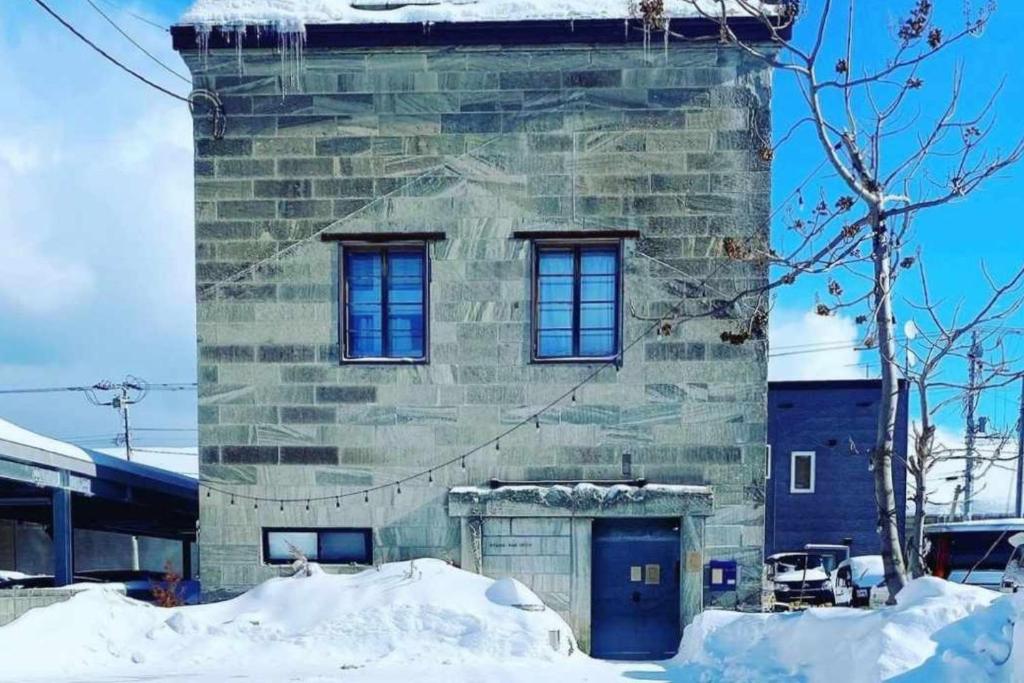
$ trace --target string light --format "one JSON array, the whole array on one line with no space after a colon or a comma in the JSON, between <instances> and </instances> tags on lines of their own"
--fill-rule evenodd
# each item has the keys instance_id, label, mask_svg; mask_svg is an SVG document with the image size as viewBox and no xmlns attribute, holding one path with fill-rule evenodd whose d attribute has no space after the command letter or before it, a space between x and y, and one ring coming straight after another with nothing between
<instances>
[{"instance_id":1,"label":"string light","mask_svg":"<svg viewBox=\"0 0 1024 683\"><path fill-rule=\"evenodd\" d=\"M259 508L258 500L255 500L254 503L253 508L254 510L258 510Z\"/></svg>"},{"instance_id":2,"label":"string light","mask_svg":"<svg viewBox=\"0 0 1024 683\"><path fill-rule=\"evenodd\" d=\"M504 436L521 428L533 420L536 430L540 431L540 416L555 407L569 397L572 403L577 403L577 391L586 384L592 381L611 364L618 373L621 369L625 351L642 342L650 332L656 330L661 321L653 325L629 344L613 359L602 364L566 393L557 398L533 415L514 425L501 435ZM427 475L429 482L434 483L433 471L454 464L457 460L463 470L468 470L467 457L483 449L483 444L467 451L463 454L427 470L410 476L406 481ZM348 494L338 494L306 499L305 509L309 511L312 502L328 501L334 497L337 509L341 507L341 498L358 495L358 491ZM217 491L225 495L230 495L232 506L237 495L200 483L206 490L206 496L210 499L212 491ZM384 485L363 490L364 503L369 504L369 492L388 488ZM254 500L254 509L258 509L258 497L239 495L244 500ZM495 451L500 452L500 437L495 437ZM401 481L395 481L396 494L401 494ZM280 512L284 512L285 499L278 499ZM684 302L680 302L673 308L677 312Z\"/></svg>"}]
</instances>

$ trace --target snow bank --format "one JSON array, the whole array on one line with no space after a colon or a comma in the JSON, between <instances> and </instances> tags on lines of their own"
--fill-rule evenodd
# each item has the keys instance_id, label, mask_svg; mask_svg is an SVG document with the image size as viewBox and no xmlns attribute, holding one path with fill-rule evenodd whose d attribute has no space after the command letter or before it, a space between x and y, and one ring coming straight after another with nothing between
<instances>
[{"instance_id":1,"label":"snow bank","mask_svg":"<svg viewBox=\"0 0 1024 683\"><path fill-rule=\"evenodd\" d=\"M625 19L629 14L629 0L331 0L197 0L180 19L180 23L202 27L252 25L272 25L285 30L299 30L307 24L352 24L497 21L596 19ZM665 0L666 14L671 17L690 17L699 14L688 0ZM718 13L722 10L718 0L701 0L703 10L710 13ZM727 11L733 15L747 13L736 0L725 0Z\"/></svg>"},{"instance_id":2,"label":"snow bank","mask_svg":"<svg viewBox=\"0 0 1024 683\"><path fill-rule=\"evenodd\" d=\"M304 672L340 671L369 665L412 666L419 662L467 665L514 660L558 663L576 648L569 627L553 610L527 611L495 603L486 595L496 582L434 560L392 564L344 577L314 571L310 577L271 579L238 598L221 603L163 610L108 591L88 591L58 605L32 611L0 630L0 681L54 680L73 675L80 680L121 675L171 678L171 673L201 672L218 681L217 672L263 672L268 680ZM551 631L559 631L560 650L553 650ZM517 599L538 600L524 586Z\"/></svg>"},{"instance_id":3,"label":"snow bank","mask_svg":"<svg viewBox=\"0 0 1024 683\"><path fill-rule=\"evenodd\" d=\"M809 610L791 614L744 614L710 611L699 616L685 634L675 667L717 671L715 681L780 681L795 678L808 681L866 683L897 678L901 681L1010 681L1012 666L1006 666L1011 651L1014 625L1020 606L1013 598L974 587L962 586L931 577L912 581L900 595L897 606L873 612L838 608Z\"/></svg>"}]
</instances>

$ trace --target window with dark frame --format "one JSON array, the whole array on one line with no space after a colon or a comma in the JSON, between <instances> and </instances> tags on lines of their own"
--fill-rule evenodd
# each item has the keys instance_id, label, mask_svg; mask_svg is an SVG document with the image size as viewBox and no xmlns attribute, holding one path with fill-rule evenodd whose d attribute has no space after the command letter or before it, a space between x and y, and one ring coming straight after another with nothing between
<instances>
[{"instance_id":1,"label":"window with dark frame","mask_svg":"<svg viewBox=\"0 0 1024 683\"><path fill-rule=\"evenodd\" d=\"M619 352L621 257L620 243L606 243L557 244L537 242L534 249L533 355L535 360L613 359Z\"/></svg>"},{"instance_id":2,"label":"window with dark frame","mask_svg":"<svg viewBox=\"0 0 1024 683\"><path fill-rule=\"evenodd\" d=\"M369 565L373 563L372 530L360 528L344 529L338 528L318 529L300 528L296 529L282 528L265 528L263 532L263 555L265 564L289 564L296 559L296 552L301 553L309 560L327 564L362 564Z\"/></svg>"},{"instance_id":3,"label":"window with dark frame","mask_svg":"<svg viewBox=\"0 0 1024 683\"><path fill-rule=\"evenodd\" d=\"M342 346L344 360L425 361L427 357L428 331L427 301L428 297L428 268L426 245L419 244L367 246L344 244L342 248L343 280Z\"/></svg>"}]
</instances>

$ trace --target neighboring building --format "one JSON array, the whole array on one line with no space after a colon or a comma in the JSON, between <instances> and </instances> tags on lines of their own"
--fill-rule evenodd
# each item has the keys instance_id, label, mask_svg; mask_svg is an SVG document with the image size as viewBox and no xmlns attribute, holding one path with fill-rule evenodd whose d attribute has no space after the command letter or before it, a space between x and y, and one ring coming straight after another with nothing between
<instances>
[{"instance_id":1,"label":"neighboring building","mask_svg":"<svg viewBox=\"0 0 1024 683\"><path fill-rule=\"evenodd\" d=\"M0 577L16 573L54 577L49 588L0 590L0 626L30 609L70 598L73 591L62 588L74 582L77 572L133 569L132 535L139 537L140 568L159 572L168 561L186 577L190 576L198 510L198 482L193 478L124 460L36 434L0 419Z\"/></svg>"},{"instance_id":2,"label":"neighboring building","mask_svg":"<svg viewBox=\"0 0 1024 683\"><path fill-rule=\"evenodd\" d=\"M765 555L803 549L807 543L850 544L853 555L879 554L878 513L875 503L873 473L868 466L876 434L881 386L880 380L827 380L820 381L771 382L769 386L768 431L770 466L767 472L765 523ZM893 463L893 478L901 535L905 530L907 483L906 461L908 440L908 395L906 383L901 382L897 408L896 450Z\"/></svg>"},{"instance_id":3,"label":"neighboring building","mask_svg":"<svg viewBox=\"0 0 1024 683\"><path fill-rule=\"evenodd\" d=\"M223 139L216 139L210 109L198 105L195 118L201 482L225 492L201 497L200 568L208 599L235 594L279 573L292 545L333 568L434 556L489 575L522 579L569 620L584 647L611 656L669 654L678 644L679 630L709 601L728 605L759 600L767 384L764 344L726 345L720 335L746 322L722 314L699 317L623 350L672 307L703 314L723 297L767 282L764 264L725 257L723 238L765 240L769 213L769 166L760 153L770 120L770 68L740 50L717 44L715 24L697 18L672 20L672 30L711 39L648 45L642 31L622 19L306 25L303 39L252 26L260 19L228 10L211 14L233 29L198 32L191 24L173 27L174 42L201 87L218 95L227 113ZM703 581L711 559L738 562L741 582L712 593ZM738 20L735 28L751 40L767 38L762 25ZM628 636L647 604L660 613ZM500 439L500 450L490 441L524 419L529 425ZM566 392L597 372L571 401ZM388 21L382 11L360 15Z\"/></svg>"}]
</instances>

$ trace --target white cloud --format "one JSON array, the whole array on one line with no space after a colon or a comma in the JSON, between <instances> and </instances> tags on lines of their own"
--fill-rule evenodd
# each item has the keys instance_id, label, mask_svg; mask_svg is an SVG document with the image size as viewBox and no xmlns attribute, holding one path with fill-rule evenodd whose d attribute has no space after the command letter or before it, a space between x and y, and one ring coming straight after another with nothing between
<instances>
[{"instance_id":1,"label":"white cloud","mask_svg":"<svg viewBox=\"0 0 1024 683\"><path fill-rule=\"evenodd\" d=\"M853 319L841 315L822 317L811 311L776 308L772 311L769 332L770 343L769 378L774 381L785 380L857 379L865 377L864 362L869 361L854 349L860 341L858 329Z\"/></svg>"}]
</instances>

